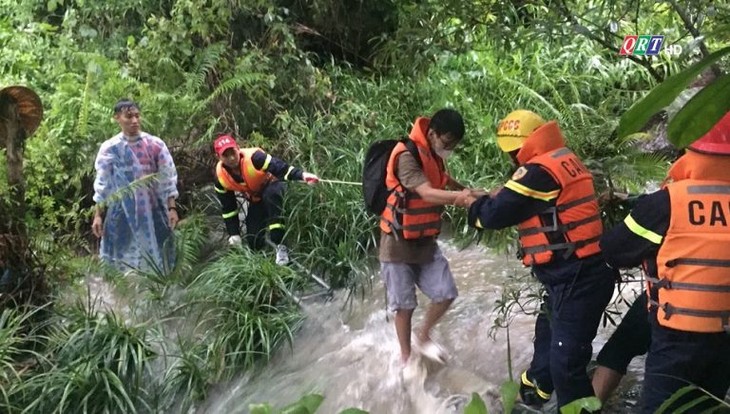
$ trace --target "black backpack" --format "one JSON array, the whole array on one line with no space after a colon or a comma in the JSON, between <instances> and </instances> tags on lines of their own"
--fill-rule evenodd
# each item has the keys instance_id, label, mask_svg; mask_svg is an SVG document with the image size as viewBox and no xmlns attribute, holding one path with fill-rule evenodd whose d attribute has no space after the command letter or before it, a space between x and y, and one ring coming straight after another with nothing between
<instances>
[{"instance_id":1,"label":"black backpack","mask_svg":"<svg viewBox=\"0 0 730 414\"><path fill-rule=\"evenodd\" d=\"M374 215L381 215L386 205L390 192L386 185L387 165L392 151L399 142L403 142L408 150L414 157L422 169L422 165L418 149L414 141L408 138L404 138L399 140L394 139L377 141L370 145L365 157L362 180L363 197L367 211Z\"/></svg>"}]
</instances>

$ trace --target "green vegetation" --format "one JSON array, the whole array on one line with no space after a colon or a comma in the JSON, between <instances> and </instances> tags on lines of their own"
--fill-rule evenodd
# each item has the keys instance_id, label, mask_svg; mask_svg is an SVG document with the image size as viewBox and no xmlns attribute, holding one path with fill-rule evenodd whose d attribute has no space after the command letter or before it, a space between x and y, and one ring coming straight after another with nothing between
<instances>
[{"instance_id":1,"label":"green vegetation","mask_svg":"<svg viewBox=\"0 0 730 414\"><path fill-rule=\"evenodd\" d=\"M10 276L14 288L4 293L0 318L0 411L12 413L93 412L183 412L206 398L210 386L266 361L273 350L289 341L302 320L293 295L312 289L310 277L298 271L274 267L269 256L224 247L216 202L210 191L213 156L210 143L218 133L228 132L325 178L359 182L362 159L371 141L405 135L414 117L450 105L461 111L467 122L466 145L456 153L450 166L452 175L468 185L491 188L503 181L510 167L492 139L497 120L515 108L528 108L559 121L571 145L595 173L598 191L641 191L648 181L661 179L669 162L665 155L641 152L646 137L662 130L665 120L656 115L677 93L651 108L635 106L642 116L621 118L650 88L730 43L730 6L705 0L654 2L626 0L504 2L451 0L342 2L333 0L148 0L91 2L82 0L0 0L0 86L27 85L40 96L45 114L40 128L24 144L25 205L23 238L5 237L10 231L0 225L0 260L12 243L28 253ZM180 175L182 225L177 231L178 260L172 268L121 275L93 260L96 242L90 234L93 160L100 143L117 132L111 117L111 106L122 96L141 102L144 129L163 138L171 149ZM363 212L359 187L326 184L310 187L291 183L287 194L288 238L296 261L334 286L364 295L369 282L368 260L376 241L376 220ZM666 42L683 46L682 56L617 56L624 34L664 33ZM496 327L507 326L513 311L530 309L538 295L529 279L516 275L505 290ZM512 245L511 231L476 233L465 226L464 212L448 209L455 241L463 246L476 240L501 249ZM79 286L92 275L114 285L118 301L110 312ZM726 91L727 57L703 65ZM4 143L0 148L0 194L9 194ZM14 215L13 203L2 198L0 218ZM608 224L622 218L620 211L608 208L605 217ZM700 72L675 86L678 93ZM700 102L728 95L698 96ZM685 143L693 137L683 135L673 142Z\"/></svg>"}]
</instances>

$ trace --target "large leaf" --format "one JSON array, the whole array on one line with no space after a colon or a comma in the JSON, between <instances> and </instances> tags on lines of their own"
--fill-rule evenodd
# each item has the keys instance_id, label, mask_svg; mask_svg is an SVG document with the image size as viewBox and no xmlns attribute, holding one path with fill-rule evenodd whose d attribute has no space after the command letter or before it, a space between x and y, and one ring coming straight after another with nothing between
<instances>
[{"instance_id":1,"label":"large leaf","mask_svg":"<svg viewBox=\"0 0 730 414\"><path fill-rule=\"evenodd\" d=\"M724 75L704 88L685 104L683 108L670 120L667 130L669 141L677 147L685 147L708 132L730 109L730 75Z\"/></svg>"},{"instance_id":2,"label":"large leaf","mask_svg":"<svg viewBox=\"0 0 730 414\"><path fill-rule=\"evenodd\" d=\"M580 414L584 412L599 412L602 406L601 402L596 397L592 396L593 397L585 397L571 402L561 407L560 408L560 414Z\"/></svg>"},{"instance_id":3,"label":"large leaf","mask_svg":"<svg viewBox=\"0 0 730 414\"><path fill-rule=\"evenodd\" d=\"M660 414L667 413L667 409L678 400L683 397L689 393L694 391L698 389L695 385L688 385L678 390L657 409L656 414Z\"/></svg>"},{"instance_id":4,"label":"large leaf","mask_svg":"<svg viewBox=\"0 0 730 414\"><path fill-rule=\"evenodd\" d=\"M517 396L519 392L519 384L514 381L506 381L501 385L500 389L500 393L502 401L503 411L507 414L511 413L514 409L516 402Z\"/></svg>"},{"instance_id":5,"label":"large leaf","mask_svg":"<svg viewBox=\"0 0 730 414\"><path fill-rule=\"evenodd\" d=\"M701 61L696 63L683 71L668 78L654 88L642 99L634 104L621 118L619 124L618 131L619 139L640 130L652 116L671 103L677 96L681 92L701 73L710 65L718 60L722 57L730 52L730 47L726 47L713 53Z\"/></svg>"},{"instance_id":6,"label":"large leaf","mask_svg":"<svg viewBox=\"0 0 730 414\"><path fill-rule=\"evenodd\" d=\"M270 405L268 404L253 404L249 405L250 414L272 414L272 409Z\"/></svg>"},{"instance_id":7,"label":"large leaf","mask_svg":"<svg viewBox=\"0 0 730 414\"><path fill-rule=\"evenodd\" d=\"M286 407L282 409L281 414L314 414L318 409L322 402L324 398L322 395L314 394L310 394L302 397L299 401Z\"/></svg>"},{"instance_id":8,"label":"large leaf","mask_svg":"<svg viewBox=\"0 0 730 414\"><path fill-rule=\"evenodd\" d=\"M464 414L488 414L487 408L484 402L481 398L477 392L472 393L472 398L468 405L465 407Z\"/></svg>"}]
</instances>

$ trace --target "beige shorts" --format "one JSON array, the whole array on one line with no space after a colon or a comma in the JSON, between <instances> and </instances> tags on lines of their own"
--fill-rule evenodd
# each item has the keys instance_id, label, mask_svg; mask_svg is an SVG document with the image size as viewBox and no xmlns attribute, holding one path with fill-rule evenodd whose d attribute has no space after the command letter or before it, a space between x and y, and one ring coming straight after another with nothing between
<instances>
[{"instance_id":1,"label":"beige shorts","mask_svg":"<svg viewBox=\"0 0 730 414\"><path fill-rule=\"evenodd\" d=\"M389 309L393 311L401 309L415 309L417 305L416 286L433 302L437 303L456 298L458 293L453 276L450 270L448 261L443 255L440 249L436 248L432 262L424 264L413 264L394 262L381 262L381 277L385 283Z\"/></svg>"}]
</instances>

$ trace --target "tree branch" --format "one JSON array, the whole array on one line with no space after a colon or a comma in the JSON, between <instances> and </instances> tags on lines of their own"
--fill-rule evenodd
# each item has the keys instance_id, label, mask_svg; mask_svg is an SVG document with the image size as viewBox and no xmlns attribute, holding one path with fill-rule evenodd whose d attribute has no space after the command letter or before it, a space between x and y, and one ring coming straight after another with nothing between
<instances>
[{"instance_id":1,"label":"tree branch","mask_svg":"<svg viewBox=\"0 0 730 414\"><path fill-rule=\"evenodd\" d=\"M675 0L667 0L683 22L685 27L695 39L701 37L699 30L693 24L690 17L685 9ZM710 53L704 41L700 40L698 45L703 57L707 57ZM711 64L711 69L715 77L719 77L723 74L719 67L715 64Z\"/></svg>"},{"instance_id":2,"label":"tree branch","mask_svg":"<svg viewBox=\"0 0 730 414\"><path fill-rule=\"evenodd\" d=\"M594 33L588 28L580 23L567 7L563 0L558 0L558 7L560 12L569 22L573 24L573 30L578 33L598 43L607 49L619 53L620 50L604 39ZM658 71L652 67L651 62L644 58L639 58L632 55L628 55L627 58L644 67L656 81L661 82L663 77Z\"/></svg>"}]
</instances>

